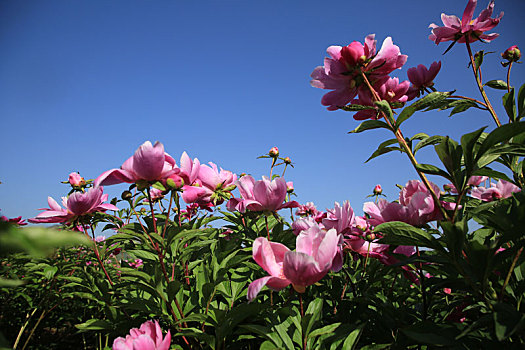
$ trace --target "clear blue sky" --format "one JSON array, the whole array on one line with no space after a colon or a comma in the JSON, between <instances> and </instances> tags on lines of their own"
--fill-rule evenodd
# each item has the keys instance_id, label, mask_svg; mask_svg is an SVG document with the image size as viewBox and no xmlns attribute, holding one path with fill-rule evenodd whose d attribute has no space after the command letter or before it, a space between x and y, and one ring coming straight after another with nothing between
<instances>
[{"instance_id":1,"label":"clear blue sky","mask_svg":"<svg viewBox=\"0 0 525 350\"><path fill-rule=\"evenodd\" d=\"M163 142L167 151L178 160L183 150L205 162L212 161L225 169L253 174L256 178L268 173L268 161L255 159L275 145L296 164L284 178L294 182L299 202L314 201L321 210L348 199L359 214L366 197L379 182L391 201L397 197L396 185L417 177L405 156L393 153L363 164L380 142L391 136L385 131L375 130L356 135L346 135L359 124L346 111L327 112L319 102L325 91L309 86L310 72L322 62L329 45L346 45L355 40L362 41L367 34L375 33L379 45L389 35L408 57L406 66L393 74L404 80L407 68L442 60L442 71L436 79L436 88L479 98L467 60L465 47L459 44L443 57L448 42L437 46L428 39L430 22L441 25L440 13L461 15L467 1L382 1L316 1L248 0L200 1L79 0L0 0L0 119L1 126L0 201L1 214L11 217L21 215L25 218L36 216L49 194L57 200L68 192L68 186L59 183L72 171L78 171L86 178L95 178L104 171L119 166L146 140ZM484 80L505 79L505 71L499 64L499 53L515 43L524 50L523 28L524 0L496 0L495 14L506 11L502 21L494 31L502 35L490 44L475 43L473 49L497 52L486 58ZM488 113L474 111L450 118L446 112L418 114L404 124L404 133L409 136L421 131L455 137L493 122ZM514 65L512 83L521 84L525 75L524 65ZM501 93L497 92L490 95L502 120ZM119 195L126 185L106 187L110 195ZM474 16L487 6L488 0L480 0ZM430 150L421 154L423 162L429 161Z\"/></svg>"}]
</instances>

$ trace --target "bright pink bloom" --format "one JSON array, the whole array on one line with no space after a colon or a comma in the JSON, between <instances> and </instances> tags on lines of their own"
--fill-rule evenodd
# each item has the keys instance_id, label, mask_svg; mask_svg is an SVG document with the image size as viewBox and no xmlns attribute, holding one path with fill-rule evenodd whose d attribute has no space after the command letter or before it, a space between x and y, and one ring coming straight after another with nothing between
<instances>
[{"instance_id":1,"label":"bright pink bloom","mask_svg":"<svg viewBox=\"0 0 525 350\"><path fill-rule=\"evenodd\" d=\"M441 61L437 62L433 62L428 69L422 64L420 64L416 67L409 68L407 71L407 76L412 85L410 87L407 93L409 100L419 96L422 91L426 88L433 86L434 84L433 80L434 80L440 70L441 66Z\"/></svg>"},{"instance_id":2,"label":"bright pink bloom","mask_svg":"<svg viewBox=\"0 0 525 350\"><path fill-rule=\"evenodd\" d=\"M311 86L319 88L333 90L324 95L321 102L323 105L328 106L327 110L336 110L352 101L357 96L359 86L357 82L361 80L357 78L361 69L365 73L372 84L380 83L384 83L389 73L396 69L401 68L406 61L407 55L401 55L398 46L394 45L390 37L385 39L380 51L376 54L376 45L375 34L370 34L365 39L364 45L356 41L345 47L337 46L331 46L326 50L330 58L325 58L323 66L316 67L311 75Z\"/></svg>"},{"instance_id":3,"label":"bright pink bloom","mask_svg":"<svg viewBox=\"0 0 525 350\"><path fill-rule=\"evenodd\" d=\"M199 165L198 178L195 179L192 185L187 185L183 186L182 198L187 203L197 203L202 206L206 206L209 202L216 206L224 201L224 194L234 189L234 184L237 179L237 175L229 171L221 169L219 170L216 164L209 162L209 165ZM195 161L192 166L196 166L198 164L198 160Z\"/></svg>"},{"instance_id":4,"label":"bright pink bloom","mask_svg":"<svg viewBox=\"0 0 525 350\"><path fill-rule=\"evenodd\" d=\"M184 185L190 186L193 185L198 178L200 169L200 161L196 158L192 160L185 151L180 158L180 175L184 181Z\"/></svg>"},{"instance_id":5,"label":"bright pink bloom","mask_svg":"<svg viewBox=\"0 0 525 350\"><path fill-rule=\"evenodd\" d=\"M237 186L242 198L231 198L227 204L228 211L237 211L244 213L247 211L256 211L275 212L284 208L295 208L300 205L295 201L283 203L286 198L287 190L287 185L285 179L278 177L271 181L263 175L262 180L255 181L251 175L246 175L237 181Z\"/></svg>"},{"instance_id":6,"label":"bright pink bloom","mask_svg":"<svg viewBox=\"0 0 525 350\"><path fill-rule=\"evenodd\" d=\"M248 288L248 300L253 300L257 295L263 286L267 285L271 289L278 291L291 284L297 292L304 292L306 286L312 285L317 282L328 273L332 266L332 262L337 252L337 248L339 241L337 233L333 229L326 232L314 227L307 231L302 232L297 238L296 243L296 251L291 251L285 246L279 243L269 242L266 238L260 237L255 240L253 246L253 258L270 276L264 277L253 281Z\"/></svg>"},{"instance_id":7,"label":"bright pink bloom","mask_svg":"<svg viewBox=\"0 0 525 350\"><path fill-rule=\"evenodd\" d=\"M73 187L81 187L85 185L86 183L84 179L80 174L76 172L73 172L69 174L68 181L71 185Z\"/></svg>"},{"instance_id":8,"label":"bright pink bloom","mask_svg":"<svg viewBox=\"0 0 525 350\"><path fill-rule=\"evenodd\" d=\"M140 180L151 182L163 180L172 174L180 173L179 169L175 167L175 160L169 154L165 153L163 144L157 141L153 146L150 141L145 141L136 151L133 156L126 160L123 164L120 169L112 169L105 172L98 177L94 183L95 186L116 184L124 182L129 183L135 183Z\"/></svg>"},{"instance_id":9,"label":"bright pink bloom","mask_svg":"<svg viewBox=\"0 0 525 350\"><path fill-rule=\"evenodd\" d=\"M502 11L497 18L491 18L494 7L494 0L490 2L486 9L482 10L478 18L472 19L475 8L477 4L477 0L469 0L465 9L461 20L457 17L453 15L440 14L444 26L440 27L433 23L428 27L432 28L432 33L428 38L438 44L445 41L456 41L460 43L464 43L468 40L469 44L478 40L487 41L491 41L500 35L495 33L487 34L483 33L490 30L497 26L504 13Z\"/></svg>"},{"instance_id":10,"label":"bright pink bloom","mask_svg":"<svg viewBox=\"0 0 525 350\"><path fill-rule=\"evenodd\" d=\"M314 216L316 215L318 211L316 207L313 202L308 202L304 205L300 205L296 211L296 215L301 216Z\"/></svg>"},{"instance_id":11,"label":"bright pink bloom","mask_svg":"<svg viewBox=\"0 0 525 350\"><path fill-rule=\"evenodd\" d=\"M410 86L410 81L404 81L400 83L398 78L392 78L388 77L383 83L374 85L374 88L381 99L391 103L395 102L404 103L408 101L407 93ZM367 89L360 89L359 95L359 99L352 100L352 104L371 106L375 106L371 92ZM377 109L367 109L356 112L353 117L355 120L378 119L379 115Z\"/></svg>"},{"instance_id":12,"label":"bright pink bloom","mask_svg":"<svg viewBox=\"0 0 525 350\"><path fill-rule=\"evenodd\" d=\"M164 339L160 326L157 321L147 321L141 325L140 329L134 328L130 330L130 333L125 339L121 337L115 339L112 348L114 350L169 350L171 343L171 335L169 329Z\"/></svg>"},{"instance_id":13,"label":"bright pink bloom","mask_svg":"<svg viewBox=\"0 0 525 350\"><path fill-rule=\"evenodd\" d=\"M104 202L108 200L108 195L103 193L103 187L94 187L84 193L80 192L74 192L68 197L62 197L62 204L66 209L62 208L53 198L48 197L48 203L50 208L47 209L34 218L27 220L32 223L60 223L73 222L79 217L87 214L91 214L97 212L104 212L107 210L119 210L116 206Z\"/></svg>"},{"instance_id":14,"label":"bright pink bloom","mask_svg":"<svg viewBox=\"0 0 525 350\"><path fill-rule=\"evenodd\" d=\"M492 183L491 187L487 188L483 187L477 187L473 189L471 193L472 197L477 198L481 200L486 202L490 202L498 199L511 197L513 193L521 192L521 188L511 183L504 180L499 180L496 184Z\"/></svg>"},{"instance_id":15,"label":"bright pink bloom","mask_svg":"<svg viewBox=\"0 0 525 350\"><path fill-rule=\"evenodd\" d=\"M421 181L415 180L410 180L400 193L399 202L388 202L384 199L380 199L377 203L370 202L364 203L363 211L370 216L369 221L374 227L384 222L397 221L401 221L416 226L421 226L428 222L440 219L441 213L438 207L434 205L434 201L430 193ZM439 199L439 189L435 184L430 183Z\"/></svg>"}]
</instances>

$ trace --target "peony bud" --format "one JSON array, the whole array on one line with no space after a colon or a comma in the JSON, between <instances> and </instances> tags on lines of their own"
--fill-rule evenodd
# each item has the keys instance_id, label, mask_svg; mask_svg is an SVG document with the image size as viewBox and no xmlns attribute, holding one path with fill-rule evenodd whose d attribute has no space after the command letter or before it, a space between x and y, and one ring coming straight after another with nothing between
<instances>
[{"instance_id":1,"label":"peony bud","mask_svg":"<svg viewBox=\"0 0 525 350\"><path fill-rule=\"evenodd\" d=\"M381 184L380 186L379 184L375 186L373 190L373 194L376 195L381 195L382 193L382 189Z\"/></svg>"},{"instance_id":2,"label":"peony bud","mask_svg":"<svg viewBox=\"0 0 525 350\"><path fill-rule=\"evenodd\" d=\"M80 176L79 173L75 172L73 172L69 174L68 182L70 183L72 187L81 187L85 186L86 183L83 177Z\"/></svg>"},{"instance_id":3,"label":"peony bud","mask_svg":"<svg viewBox=\"0 0 525 350\"><path fill-rule=\"evenodd\" d=\"M293 193L294 191L294 186L292 181L288 182L286 182L287 189L287 193Z\"/></svg>"},{"instance_id":4,"label":"peony bud","mask_svg":"<svg viewBox=\"0 0 525 350\"><path fill-rule=\"evenodd\" d=\"M180 176L176 174L171 174L166 180L166 185L171 189L181 189L184 185L184 180Z\"/></svg>"},{"instance_id":5,"label":"peony bud","mask_svg":"<svg viewBox=\"0 0 525 350\"><path fill-rule=\"evenodd\" d=\"M278 147L272 147L269 152L269 156L273 158L277 158L279 155L279 151Z\"/></svg>"},{"instance_id":6,"label":"peony bud","mask_svg":"<svg viewBox=\"0 0 525 350\"><path fill-rule=\"evenodd\" d=\"M515 62L519 60L521 57L521 53L517 45L512 45L514 46L509 47L506 51L501 54L502 58L507 60L511 62Z\"/></svg>"},{"instance_id":7,"label":"peony bud","mask_svg":"<svg viewBox=\"0 0 525 350\"><path fill-rule=\"evenodd\" d=\"M288 157L284 158L284 163L288 165L292 163L291 159Z\"/></svg>"},{"instance_id":8,"label":"peony bud","mask_svg":"<svg viewBox=\"0 0 525 350\"><path fill-rule=\"evenodd\" d=\"M132 197L133 196L131 192L126 190L127 191L122 192L121 197L124 200L130 200Z\"/></svg>"}]
</instances>

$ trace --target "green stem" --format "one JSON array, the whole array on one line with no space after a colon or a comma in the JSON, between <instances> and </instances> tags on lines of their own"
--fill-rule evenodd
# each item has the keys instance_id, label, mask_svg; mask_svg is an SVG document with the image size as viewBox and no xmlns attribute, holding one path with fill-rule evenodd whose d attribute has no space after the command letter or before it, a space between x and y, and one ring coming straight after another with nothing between
<instances>
[{"instance_id":1,"label":"green stem","mask_svg":"<svg viewBox=\"0 0 525 350\"><path fill-rule=\"evenodd\" d=\"M500 300L503 298L505 289L509 281L515 266L517 262L519 257L521 254L523 250L523 246L522 248L520 248L513 260L508 272L505 280L500 293L499 300Z\"/></svg>"},{"instance_id":2,"label":"green stem","mask_svg":"<svg viewBox=\"0 0 525 350\"><path fill-rule=\"evenodd\" d=\"M32 317L36 312L38 308L35 308L29 315L29 312L26 316L26 321L22 327L21 328L14 343L13 348L15 350L17 347L21 337L25 329L28 325L30 320Z\"/></svg>"},{"instance_id":3,"label":"green stem","mask_svg":"<svg viewBox=\"0 0 525 350\"><path fill-rule=\"evenodd\" d=\"M483 87L481 76L481 72L480 67L476 67L474 59L468 38L465 41L470 60L472 68L478 88L488 109L492 116L497 126L501 126L501 123L498 118L487 96Z\"/></svg>"},{"instance_id":4,"label":"green stem","mask_svg":"<svg viewBox=\"0 0 525 350\"><path fill-rule=\"evenodd\" d=\"M94 251L98 261L103 271L111 286L113 286L114 285L102 261L99 254L98 247L97 243L95 239L95 234L92 223L91 226L90 224L93 239L94 247Z\"/></svg>"},{"instance_id":5,"label":"green stem","mask_svg":"<svg viewBox=\"0 0 525 350\"><path fill-rule=\"evenodd\" d=\"M418 163L411 149L408 145L402 134L401 130L398 128L394 128L394 126L382 111L381 114L390 128L394 133L399 144L404 150L417 173L424 184L426 186L434 201L434 203L440 210L444 218L448 221L450 220L448 215L442 206L437 195L431 185L424 173L420 171L417 167ZM360 73L365 83L372 94L374 102L378 102L382 100L381 99L378 94L372 86L369 81L365 74L361 71Z\"/></svg>"}]
</instances>

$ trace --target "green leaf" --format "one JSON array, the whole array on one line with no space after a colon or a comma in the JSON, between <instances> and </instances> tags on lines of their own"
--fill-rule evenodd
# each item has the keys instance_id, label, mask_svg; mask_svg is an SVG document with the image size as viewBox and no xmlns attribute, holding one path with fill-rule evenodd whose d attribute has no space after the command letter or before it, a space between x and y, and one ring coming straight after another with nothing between
<instances>
[{"instance_id":1,"label":"green leaf","mask_svg":"<svg viewBox=\"0 0 525 350\"><path fill-rule=\"evenodd\" d=\"M480 108L478 104L476 102L469 100L465 99L461 99L449 104L448 107L454 107L450 113L449 116L450 117L454 115L465 111L473 107Z\"/></svg>"},{"instance_id":2,"label":"green leaf","mask_svg":"<svg viewBox=\"0 0 525 350\"><path fill-rule=\"evenodd\" d=\"M521 118L525 116L525 84L523 84L520 88L518 94L517 104L518 110L518 116L517 120L519 121Z\"/></svg>"},{"instance_id":3,"label":"green leaf","mask_svg":"<svg viewBox=\"0 0 525 350\"><path fill-rule=\"evenodd\" d=\"M378 149L364 162L366 163L371 160L381 155L394 151L398 151L403 152L403 150L399 147L384 147L379 149Z\"/></svg>"},{"instance_id":4,"label":"green leaf","mask_svg":"<svg viewBox=\"0 0 525 350\"><path fill-rule=\"evenodd\" d=\"M522 329L525 324L525 315L514 309L515 308L508 304L500 303L494 306L495 311L493 315L496 336L499 341L503 341L520 329Z\"/></svg>"},{"instance_id":5,"label":"green leaf","mask_svg":"<svg viewBox=\"0 0 525 350\"><path fill-rule=\"evenodd\" d=\"M475 160L474 147L479 139L483 132L486 127L483 127L475 131L467 134L466 134L461 137L461 141L462 149L464 157L464 161L467 172L469 174L474 170Z\"/></svg>"},{"instance_id":6,"label":"green leaf","mask_svg":"<svg viewBox=\"0 0 525 350\"><path fill-rule=\"evenodd\" d=\"M416 166L417 170L418 170L424 173L434 175L438 175L446 178L452 181L452 180L449 174L443 170L433 165L429 164L417 164Z\"/></svg>"},{"instance_id":7,"label":"green leaf","mask_svg":"<svg viewBox=\"0 0 525 350\"><path fill-rule=\"evenodd\" d=\"M508 92L504 95L502 99L503 101L503 105L507 114L508 115L510 120L513 122L516 120L516 109L514 92L514 88L511 88L510 92Z\"/></svg>"},{"instance_id":8,"label":"green leaf","mask_svg":"<svg viewBox=\"0 0 525 350\"><path fill-rule=\"evenodd\" d=\"M334 332L341 324L342 323L335 323L316 329L310 333L309 332L308 338L314 338L321 335L330 334Z\"/></svg>"},{"instance_id":9,"label":"green leaf","mask_svg":"<svg viewBox=\"0 0 525 350\"><path fill-rule=\"evenodd\" d=\"M506 82L502 80L491 80L487 82L483 85L490 87L494 89L505 90L507 90L507 86L508 87Z\"/></svg>"},{"instance_id":10,"label":"green leaf","mask_svg":"<svg viewBox=\"0 0 525 350\"><path fill-rule=\"evenodd\" d=\"M442 142L442 141L444 137L439 135L436 135L423 139L419 142L417 144L414 148L413 153L414 151L414 154L420 149L429 145L434 145L439 143Z\"/></svg>"},{"instance_id":11,"label":"green leaf","mask_svg":"<svg viewBox=\"0 0 525 350\"><path fill-rule=\"evenodd\" d=\"M80 332L95 331L106 330L111 329L111 325L108 321L95 319L91 319L81 324L77 324L74 326L80 330Z\"/></svg>"},{"instance_id":12,"label":"green leaf","mask_svg":"<svg viewBox=\"0 0 525 350\"><path fill-rule=\"evenodd\" d=\"M451 346L455 344L456 328L452 326L443 324L437 324L426 321L404 328L400 330L406 335L420 344L429 344L439 346Z\"/></svg>"},{"instance_id":13,"label":"green leaf","mask_svg":"<svg viewBox=\"0 0 525 350\"><path fill-rule=\"evenodd\" d=\"M21 280L7 279L0 277L0 288L7 287L7 288L11 288L20 286L24 284L24 281Z\"/></svg>"},{"instance_id":14,"label":"green leaf","mask_svg":"<svg viewBox=\"0 0 525 350\"><path fill-rule=\"evenodd\" d=\"M44 270L44 275L46 279L52 279L58 270L58 267L54 266L47 266Z\"/></svg>"},{"instance_id":15,"label":"green leaf","mask_svg":"<svg viewBox=\"0 0 525 350\"><path fill-rule=\"evenodd\" d=\"M323 303L323 299L318 298L309 303L304 319L302 320L303 336L307 337L315 322L320 319ZM304 324L306 320L307 320L307 325Z\"/></svg>"},{"instance_id":16,"label":"green leaf","mask_svg":"<svg viewBox=\"0 0 525 350\"><path fill-rule=\"evenodd\" d=\"M363 122L357 127L353 130L347 133L360 133L366 130L368 130L380 128L391 129L388 125L388 124L382 121L378 120L368 120Z\"/></svg>"},{"instance_id":17,"label":"green leaf","mask_svg":"<svg viewBox=\"0 0 525 350\"><path fill-rule=\"evenodd\" d=\"M376 109L372 106L360 105L354 104L350 104L352 105L346 105L339 108L345 111L355 112L358 111L370 109Z\"/></svg>"},{"instance_id":18,"label":"green leaf","mask_svg":"<svg viewBox=\"0 0 525 350\"><path fill-rule=\"evenodd\" d=\"M342 349L349 350L354 350L356 346L361 334L363 327L359 327L351 332L346 338L343 344L343 345Z\"/></svg>"},{"instance_id":19,"label":"green leaf","mask_svg":"<svg viewBox=\"0 0 525 350\"><path fill-rule=\"evenodd\" d=\"M437 105L438 105L449 96L452 94L449 92L433 92L416 101L409 106L404 108L399 115L396 121L396 128L399 128L400 125L417 111L427 108L432 108Z\"/></svg>"},{"instance_id":20,"label":"green leaf","mask_svg":"<svg viewBox=\"0 0 525 350\"><path fill-rule=\"evenodd\" d=\"M385 100L380 100L382 101L378 101L374 102L375 104L379 109L379 110L383 112L392 125L396 124L395 123L395 121L393 117L393 112L389 103Z\"/></svg>"},{"instance_id":21,"label":"green leaf","mask_svg":"<svg viewBox=\"0 0 525 350\"><path fill-rule=\"evenodd\" d=\"M430 233L406 223L397 221L381 223L380 225L376 226L373 232L381 233L385 236L379 241L381 243L399 245L409 245L432 248L443 250L443 249L439 243Z\"/></svg>"},{"instance_id":22,"label":"green leaf","mask_svg":"<svg viewBox=\"0 0 525 350\"><path fill-rule=\"evenodd\" d=\"M509 141L513 137L520 134L525 132L525 122L515 122L517 123L505 124L497 128L487 135L478 151L477 155L477 159L484 155L490 148L499 143Z\"/></svg>"}]
</instances>

